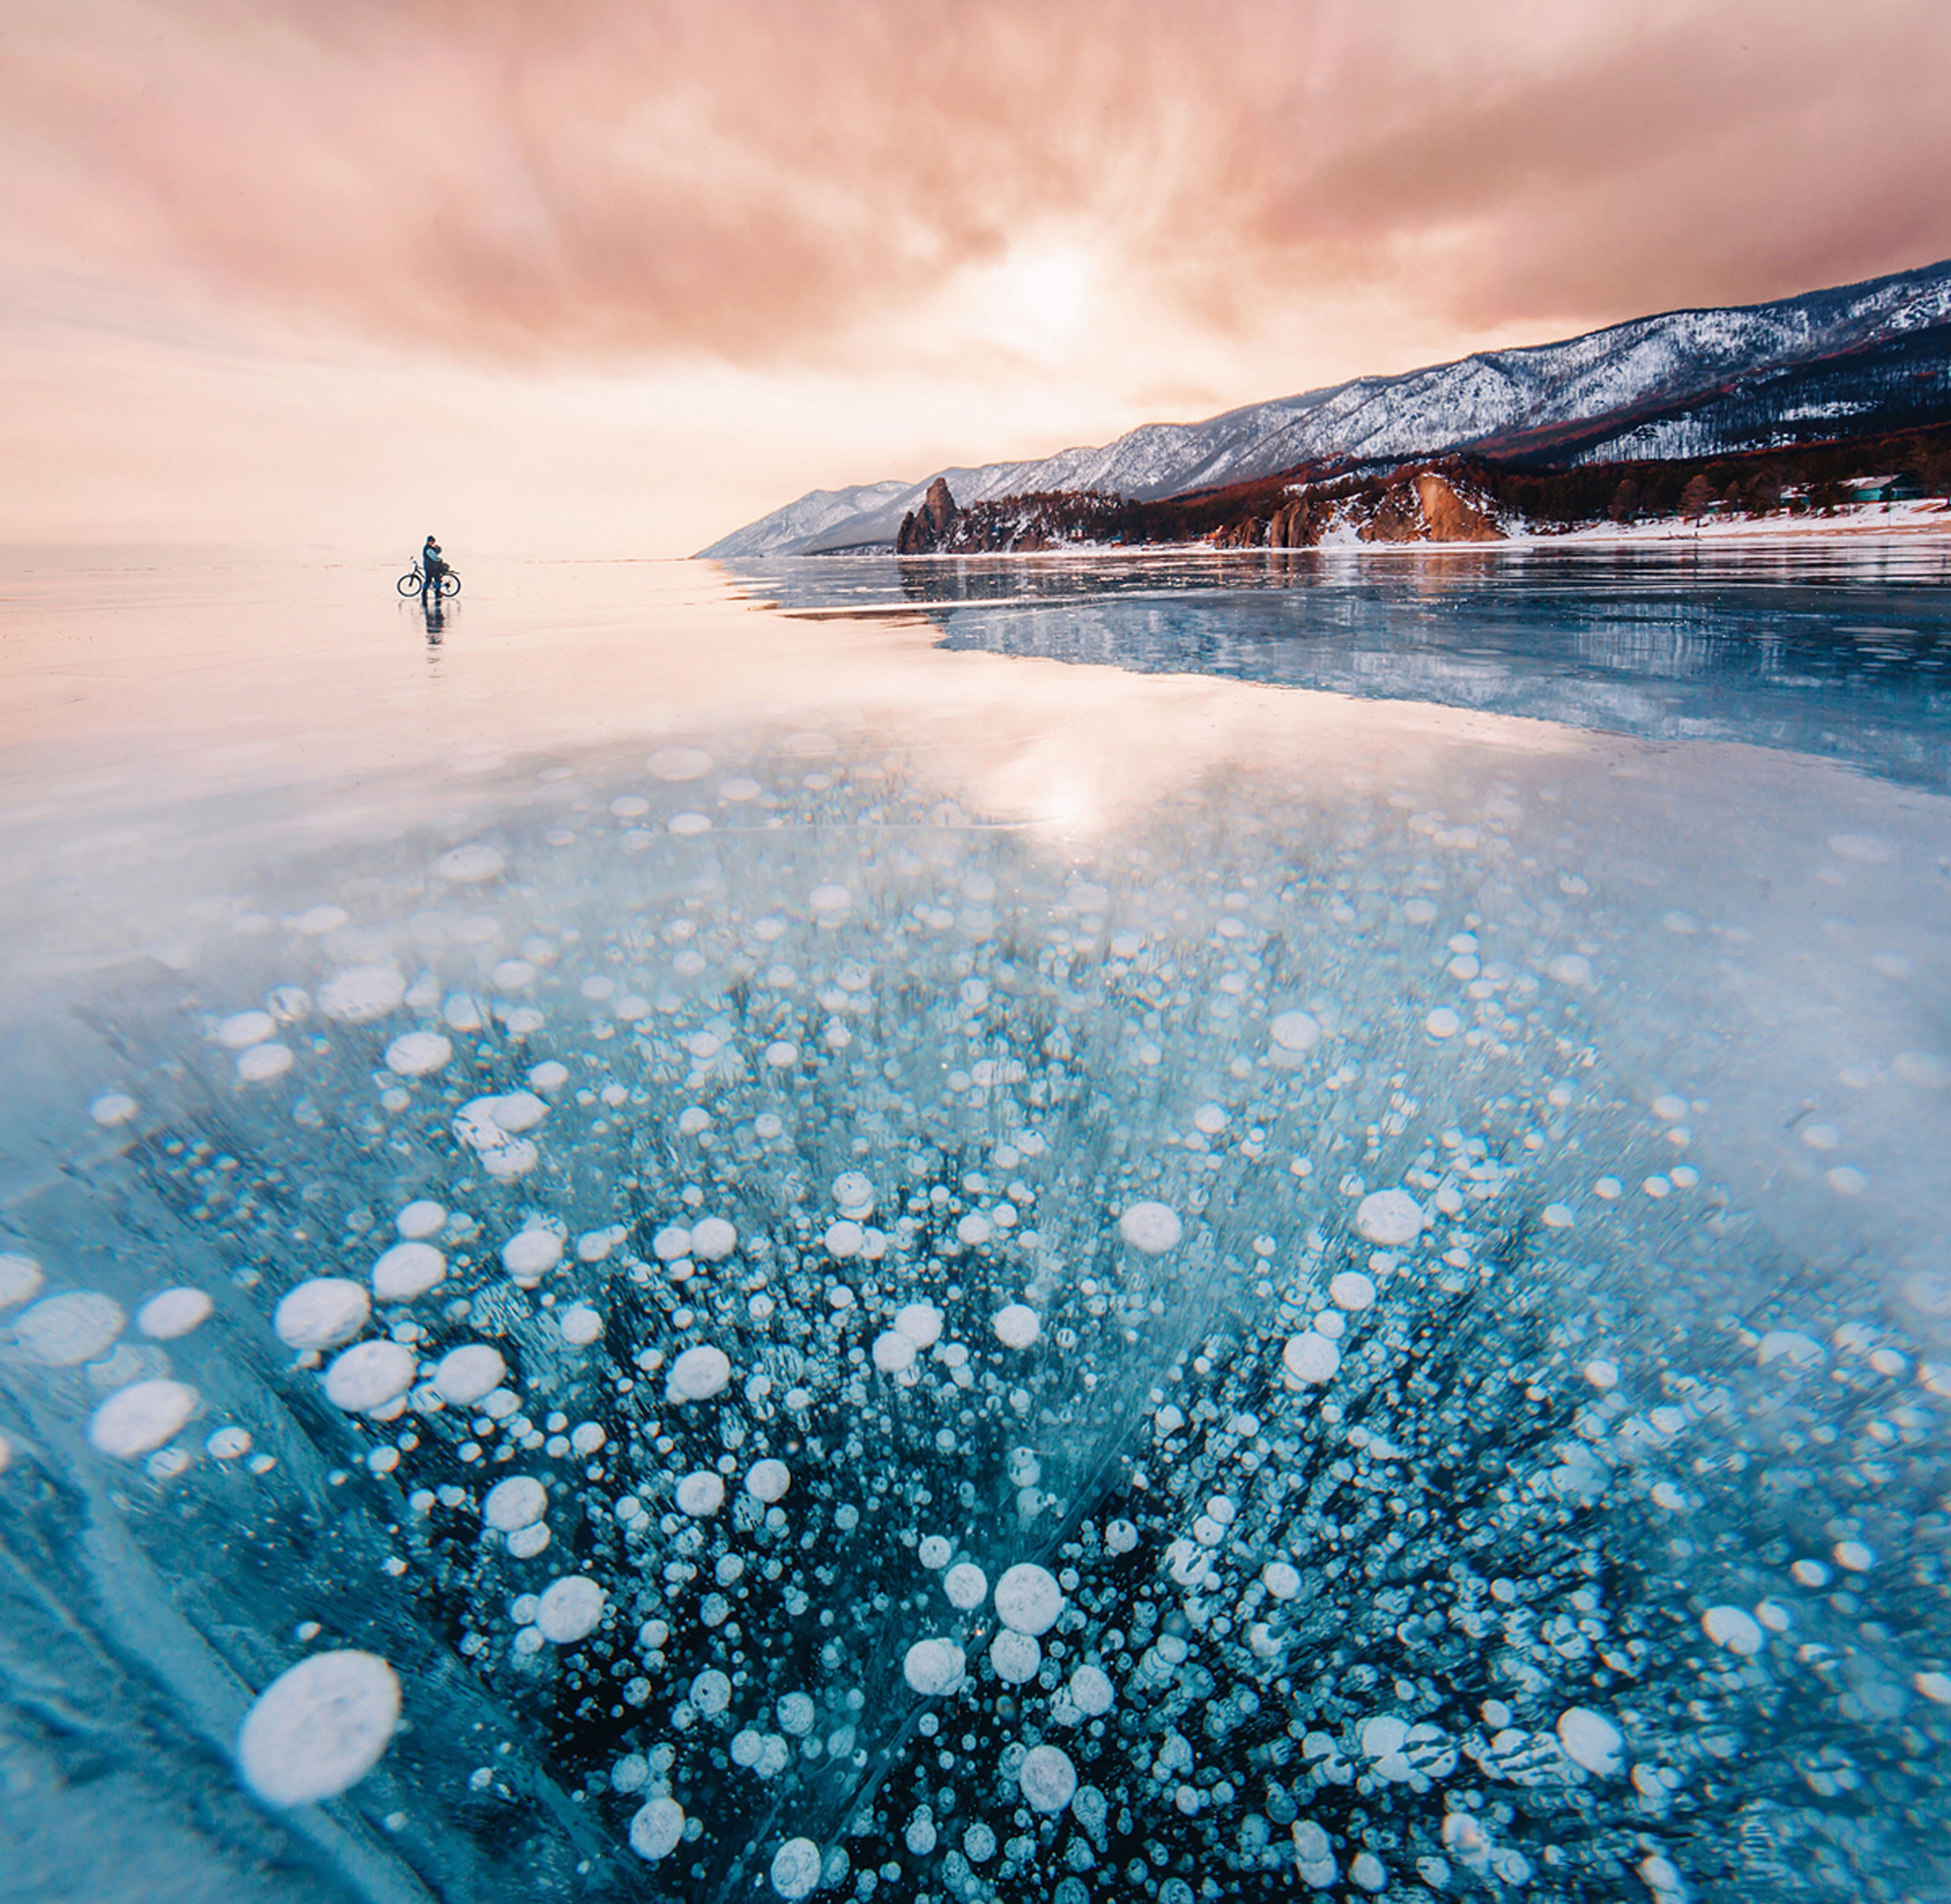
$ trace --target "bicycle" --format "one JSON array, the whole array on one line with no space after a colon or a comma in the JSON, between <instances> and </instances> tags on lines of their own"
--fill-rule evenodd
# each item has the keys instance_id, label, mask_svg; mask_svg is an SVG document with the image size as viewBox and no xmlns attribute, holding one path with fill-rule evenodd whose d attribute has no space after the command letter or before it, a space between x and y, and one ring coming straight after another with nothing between
<instances>
[{"instance_id":1,"label":"bicycle","mask_svg":"<svg viewBox=\"0 0 1951 1904\"><path fill-rule=\"evenodd\" d=\"M398 579L396 585L398 593L404 598L424 592L425 579L423 570L417 567ZM450 598L457 595L460 588L460 579L457 571L450 567L443 570L438 592L441 598Z\"/></svg>"}]
</instances>

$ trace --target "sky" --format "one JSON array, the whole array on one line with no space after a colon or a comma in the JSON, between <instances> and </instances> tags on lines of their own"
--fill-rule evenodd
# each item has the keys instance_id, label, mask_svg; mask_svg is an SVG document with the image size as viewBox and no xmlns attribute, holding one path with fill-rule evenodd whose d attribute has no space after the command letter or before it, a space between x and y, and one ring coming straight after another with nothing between
<instances>
[{"instance_id":1,"label":"sky","mask_svg":"<svg viewBox=\"0 0 1951 1904\"><path fill-rule=\"evenodd\" d=\"M430 529L464 565L467 551L634 557L682 554L804 492L1105 441L1126 429L1688 305L1754 301L1951 258L1951 8L1939 0L0 0L0 542L198 541L352 551L411 549Z\"/></svg>"}]
</instances>

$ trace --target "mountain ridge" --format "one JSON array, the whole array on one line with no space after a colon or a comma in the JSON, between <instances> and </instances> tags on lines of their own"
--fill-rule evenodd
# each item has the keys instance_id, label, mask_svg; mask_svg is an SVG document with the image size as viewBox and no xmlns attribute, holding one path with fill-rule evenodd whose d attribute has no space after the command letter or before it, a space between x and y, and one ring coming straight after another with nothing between
<instances>
[{"instance_id":1,"label":"mountain ridge","mask_svg":"<svg viewBox=\"0 0 1951 1904\"><path fill-rule=\"evenodd\" d=\"M1146 501L1260 478L1310 464L1400 461L1559 436L1585 441L1578 460L1614 460L1647 454L1645 428L1672 413L1687 412L1700 453L1765 446L1749 439L1768 426L1766 414L1715 423L1712 406L1731 389L1951 324L1951 260L1748 307L1690 307L1634 319L1560 341L1474 354L1456 361L1244 405L1197 422L1143 423L1104 445L1072 445L1045 457L940 468L913 484L896 479L809 494L729 534L698 553L713 559L892 547L903 516L920 504L932 482L944 479L961 504L1042 492L1100 490ZM1605 455L1609 421L1619 424L1619 454Z\"/></svg>"}]
</instances>

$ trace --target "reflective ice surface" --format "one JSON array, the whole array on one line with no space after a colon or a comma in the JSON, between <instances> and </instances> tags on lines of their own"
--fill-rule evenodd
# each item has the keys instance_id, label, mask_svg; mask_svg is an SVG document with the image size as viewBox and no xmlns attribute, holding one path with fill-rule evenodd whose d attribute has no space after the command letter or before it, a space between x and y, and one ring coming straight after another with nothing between
<instances>
[{"instance_id":1,"label":"reflective ice surface","mask_svg":"<svg viewBox=\"0 0 1951 1904\"><path fill-rule=\"evenodd\" d=\"M1496 561L1267 573L1048 564L800 564L750 594L695 566L468 571L475 595L432 631L359 570L229 562L159 569L16 557L5 607L10 732L0 1497L1 1812L34 1896L206 1898L1446 1896L1924 1899L1943 1893L1951 1660L1946 1587L1948 862L1937 663L1942 564L1915 557L1681 573ZM1673 640L1600 642L1624 620Z\"/></svg>"}]
</instances>

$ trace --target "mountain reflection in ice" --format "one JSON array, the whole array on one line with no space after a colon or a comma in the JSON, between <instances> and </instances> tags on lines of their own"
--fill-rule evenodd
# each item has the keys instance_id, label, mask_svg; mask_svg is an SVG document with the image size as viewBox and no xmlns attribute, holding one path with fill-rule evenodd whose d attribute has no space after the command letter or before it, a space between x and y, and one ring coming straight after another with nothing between
<instances>
[{"instance_id":1,"label":"mountain reflection in ice","mask_svg":"<svg viewBox=\"0 0 1951 1904\"><path fill-rule=\"evenodd\" d=\"M1238 723L1196 771L1173 766L1154 716L1175 684L1128 680L1119 704L1163 794L1066 822L1113 774L1080 671L985 660L1057 734L1078 788L949 748L947 726L666 726L643 745L547 751L342 838L257 839L158 876L122 846L151 957L45 963L20 1031L1 1291L7 1822L45 1896L1191 1898L1295 1895L1898 1898L1941 1889L1951 1665L1946 1591L1943 810L1936 799L1778 757L1549 735L1472 716L1354 710L1222 685L1196 716Z\"/></svg>"},{"instance_id":2,"label":"mountain reflection in ice","mask_svg":"<svg viewBox=\"0 0 1951 1904\"><path fill-rule=\"evenodd\" d=\"M1939 545L1747 551L1419 549L1367 559L1320 551L1149 552L1097 560L841 558L735 565L735 572L794 611L816 613L897 602L919 609L941 629L944 646L1162 672L1187 672L1542 718L1650 738L1736 740L1837 760L1942 791L1951 782L1943 733L1951 714L1951 563Z\"/></svg>"}]
</instances>

